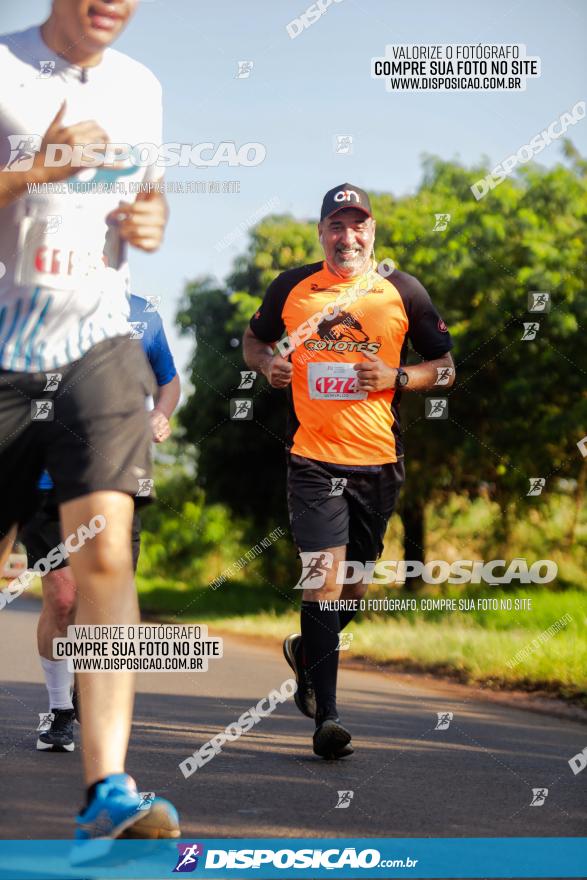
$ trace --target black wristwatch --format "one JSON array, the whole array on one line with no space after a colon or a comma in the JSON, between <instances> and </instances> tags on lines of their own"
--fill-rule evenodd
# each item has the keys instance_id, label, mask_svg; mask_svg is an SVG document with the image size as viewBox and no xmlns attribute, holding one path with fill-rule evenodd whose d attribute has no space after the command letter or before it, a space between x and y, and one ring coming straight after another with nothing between
<instances>
[{"instance_id":1,"label":"black wristwatch","mask_svg":"<svg viewBox=\"0 0 587 880\"><path fill-rule=\"evenodd\" d=\"M409 375L402 367L398 367L395 382L395 389L403 388L408 384L409 380Z\"/></svg>"}]
</instances>

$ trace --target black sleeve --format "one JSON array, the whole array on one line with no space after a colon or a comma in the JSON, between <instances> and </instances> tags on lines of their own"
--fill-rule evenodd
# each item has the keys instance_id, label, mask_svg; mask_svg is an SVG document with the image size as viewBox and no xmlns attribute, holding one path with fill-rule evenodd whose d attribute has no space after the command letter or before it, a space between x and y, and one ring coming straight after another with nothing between
<instances>
[{"instance_id":1,"label":"black sleeve","mask_svg":"<svg viewBox=\"0 0 587 880\"><path fill-rule=\"evenodd\" d=\"M441 357L454 347L448 329L435 307L428 293L421 283L413 276L396 270L388 279L395 286L401 296L408 319L409 325L407 335L415 351L425 360L431 360Z\"/></svg>"},{"instance_id":2,"label":"black sleeve","mask_svg":"<svg viewBox=\"0 0 587 880\"><path fill-rule=\"evenodd\" d=\"M262 303L258 310L251 319L249 326L256 337L266 343L274 343L280 340L285 331L285 326L282 316L284 306L289 294L298 283L321 269L322 263L316 263L289 270L282 273L269 285Z\"/></svg>"},{"instance_id":3,"label":"black sleeve","mask_svg":"<svg viewBox=\"0 0 587 880\"><path fill-rule=\"evenodd\" d=\"M279 275L269 286L262 303L258 310L250 320L250 328L257 338L268 343L275 343L280 339L285 330L282 314L283 307L289 290L284 290L284 286L281 282L283 276Z\"/></svg>"}]
</instances>

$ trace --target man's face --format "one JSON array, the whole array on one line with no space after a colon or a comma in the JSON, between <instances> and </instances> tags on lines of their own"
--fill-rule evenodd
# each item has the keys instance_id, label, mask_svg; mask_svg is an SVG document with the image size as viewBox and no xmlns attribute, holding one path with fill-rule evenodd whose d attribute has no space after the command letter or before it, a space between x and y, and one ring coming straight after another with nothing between
<instances>
[{"instance_id":1,"label":"man's face","mask_svg":"<svg viewBox=\"0 0 587 880\"><path fill-rule=\"evenodd\" d=\"M320 223L318 227L321 241L327 263L343 276L349 277L361 273L370 260L374 244L375 230L375 221L363 212L354 208L344 208L330 216Z\"/></svg>"},{"instance_id":2,"label":"man's face","mask_svg":"<svg viewBox=\"0 0 587 880\"><path fill-rule=\"evenodd\" d=\"M53 0L53 4L51 17L58 23L59 29L72 46L82 45L89 51L99 51L110 45L120 35L136 8L138 0Z\"/></svg>"}]
</instances>

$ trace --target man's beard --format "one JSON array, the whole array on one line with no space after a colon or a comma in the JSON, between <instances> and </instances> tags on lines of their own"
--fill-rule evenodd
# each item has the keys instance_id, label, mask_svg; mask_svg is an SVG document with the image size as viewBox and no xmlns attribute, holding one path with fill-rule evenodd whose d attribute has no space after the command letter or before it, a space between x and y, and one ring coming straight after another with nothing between
<instances>
[{"instance_id":1,"label":"man's beard","mask_svg":"<svg viewBox=\"0 0 587 880\"><path fill-rule=\"evenodd\" d=\"M363 263L365 259L366 252L364 248L356 248L352 254L343 254L338 248L335 252L335 261L337 266L344 269L352 269Z\"/></svg>"}]
</instances>

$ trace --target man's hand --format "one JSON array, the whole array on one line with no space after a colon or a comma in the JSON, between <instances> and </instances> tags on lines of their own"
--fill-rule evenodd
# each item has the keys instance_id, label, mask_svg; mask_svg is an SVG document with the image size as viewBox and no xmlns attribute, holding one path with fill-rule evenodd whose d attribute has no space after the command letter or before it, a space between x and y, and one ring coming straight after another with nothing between
<instances>
[{"instance_id":1,"label":"man's hand","mask_svg":"<svg viewBox=\"0 0 587 880\"><path fill-rule=\"evenodd\" d=\"M134 203L121 201L117 209L109 214L107 220L111 222L118 222L121 237L133 246L148 252L158 249L162 241L168 216L167 204L163 194L153 189L148 192L140 191Z\"/></svg>"},{"instance_id":2,"label":"man's hand","mask_svg":"<svg viewBox=\"0 0 587 880\"><path fill-rule=\"evenodd\" d=\"M358 376L358 386L360 391L374 392L394 388L397 373L397 369L390 367L377 357L370 352L361 352L367 360L356 364L354 368L357 372Z\"/></svg>"},{"instance_id":3,"label":"man's hand","mask_svg":"<svg viewBox=\"0 0 587 880\"><path fill-rule=\"evenodd\" d=\"M156 443L160 443L168 439L171 433L169 422L166 416L155 408L150 412L150 417L153 441Z\"/></svg>"},{"instance_id":4,"label":"man's hand","mask_svg":"<svg viewBox=\"0 0 587 880\"><path fill-rule=\"evenodd\" d=\"M70 177L82 168L87 167L95 167L95 160L74 164L68 163L59 167L51 166L47 167L45 163L48 144L65 146L73 149L77 145L86 146L90 144L109 144L108 136L95 120L84 121L64 128L61 123L66 109L66 102L64 101L55 117L50 124L43 138L40 150L36 154L33 164L33 172L37 181L41 183L60 182ZM93 152L99 155L101 151L94 147ZM57 150L55 158L59 158L61 151Z\"/></svg>"},{"instance_id":5,"label":"man's hand","mask_svg":"<svg viewBox=\"0 0 587 880\"><path fill-rule=\"evenodd\" d=\"M292 382L293 366L289 361L276 354L267 359L262 366L262 371L265 376L273 388L285 388Z\"/></svg>"}]
</instances>

